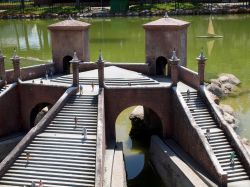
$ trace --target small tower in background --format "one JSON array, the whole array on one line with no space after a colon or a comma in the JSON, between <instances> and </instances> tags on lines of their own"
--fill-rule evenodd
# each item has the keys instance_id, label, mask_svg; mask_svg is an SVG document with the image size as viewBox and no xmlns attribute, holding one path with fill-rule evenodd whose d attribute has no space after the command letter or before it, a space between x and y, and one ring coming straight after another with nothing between
<instances>
[{"instance_id":1,"label":"small tower in background","mask_svg":"<svg viewBox=\"0 0 250 187\"><path fill-rule=\"evenodd\" d=\"M172 54L172 50L174 49L176 50L176 54L180 59L179 65L186 66L187 56L187 29L190 23L188 22L170 18L169 18L166 13L165 17L148 23L143 25L143 27L145 30L146 42L145 40L146 50L146 63L148 63L150 67L150 75L167 75L169 71L169 64L168 59L170 59Z\"/></svg>"},{"instance_id":2,"label":"small tower in background","mask_svg":"<svg viewBox=\"0 0 250 187\"><path fill-rule=\"evenodd\" d=\"M69 74L70 72L70 62L73 58L72 55L75 51L77 54L80 61L89 61L89 51L88 40L89 42L88 32L90 24L72 19L73 18L69 18L68 20L63 21L53 24L48 27L51 33L52 51L52 57L53 61L55 64L56 71L60 73Z\"/></svg>"}]
</instances>

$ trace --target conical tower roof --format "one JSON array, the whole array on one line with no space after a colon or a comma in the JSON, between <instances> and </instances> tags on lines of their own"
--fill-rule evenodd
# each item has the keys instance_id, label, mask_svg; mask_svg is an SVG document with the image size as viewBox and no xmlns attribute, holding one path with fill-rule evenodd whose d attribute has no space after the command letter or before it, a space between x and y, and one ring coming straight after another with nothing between
<instances>
[{"instance_id":1,"label":"conical tower roof","mask_svg":"<svg viewBox=\"0 0 250 187\"><path fill-rule=\"evenodd\" d=\"M185 21L180 20L168 17L166 17L159 19L145 24L144 23L143 28L147 29L162 28L175 28L175 29L188 27L190 23Z\"/></svg>"},{"instance_id":2,"label":"conical tower roof","mask_svg":"<svg viewBox=\"0 0 250 187\"><path fill-rule=\"evenodd\" d=\"M49 30L85 30L89 28L90 24L85 22L80 21L72 19L71 17L70 19L66 20L53 24L49 26L48 27Z\"/></svg>"}]
</instances>

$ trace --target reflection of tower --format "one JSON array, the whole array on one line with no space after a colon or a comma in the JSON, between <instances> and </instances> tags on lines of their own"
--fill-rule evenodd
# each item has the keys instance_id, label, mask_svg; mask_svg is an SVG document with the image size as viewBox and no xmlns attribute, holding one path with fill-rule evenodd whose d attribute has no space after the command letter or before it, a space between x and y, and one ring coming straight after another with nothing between
<instances>
[{"instance_id":1,"label":"reflection of tower","mask_svg":"<svg viewBox=\"0 0 250 187\"><path fill-rule=\"evenodd\" d=\"M208 56L210 56L212 52L214 45L215 40L208 40L207 42Z\"/></svg>"},{"instance_id":2,"label":"reflection of tower","mask_svg":"<svg viewBox=\"0 0 250 187\"><path fill-rule=\"evenodd\" d=\"M187 27L189 26L189 22L187 22L171 18L167 16L157 20L143 25L146 33L146 62L150 64L150 74L156 75L157 66L156 62L159 57L163 57L166 60L170 58L173 50L175 49L178 57L180 58L180 65L186 66L187 52Z\"/></svg>"},{"instance_id":3,"label":"reflection of tower","mask_svg":"<svg viewBox=\"0 0 250 187\"><path fill-rule=\"evenodd\" d=\"M63 21L53 24L48 27L51 32L52 54L53 62L55 63L56 71L61 72L66 72L65 68L63 67L67 67L63 61L64 57L71 57L71 59L74 52L74 50L77 54L80 61L89 61L89 57L88 36L88 31L90 24L75 20L71 19Z\"/></svg>"}]
</instances>

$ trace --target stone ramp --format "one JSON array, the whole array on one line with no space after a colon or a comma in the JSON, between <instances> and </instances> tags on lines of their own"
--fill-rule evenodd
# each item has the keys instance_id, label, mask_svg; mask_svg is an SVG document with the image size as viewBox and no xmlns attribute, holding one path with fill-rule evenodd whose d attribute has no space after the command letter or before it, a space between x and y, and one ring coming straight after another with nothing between
<instances>
[{"instance_id":1,"label":"stone ramp","mask_svg":"<svg viewBox=\"0 0 250 187\"><path fill-rule=\"evenodd\" d=\"M45 187L83 186L90 187L95 186L96 154L96 140L97 118L97 95L75 95L70 97L66 104L46 128L43 132L37 135L16 160L0 180L0 186L30 186L33 180L37 185L41 179ZM83 127L87 129L87 137L84 139L83 132ZM31 156L27 162L27 152ZM77 116L77 125L75 125L75 116Z\"/></svg>"},{"instance_id":2,"label":"stone ramp","mask_svg":"<svg viewBox=\"0 0 250 187\"><path fill-rule=\"evenodd\" d=\"M206 137L206 130L209 129L210 131L210 138L208 142L212 149L222 168L227 173L228 179L228 183L238 181L249 180L249 177L237 154L236 155L234 165L230 164L230 155L234 150L222 129L219 126L218 122L214 118L207 106L200 95L195 91L191 91L189 95L187 92L181 92L182 96L184 99L196 123L201 129Z\"/></svg>"}]
</instances>

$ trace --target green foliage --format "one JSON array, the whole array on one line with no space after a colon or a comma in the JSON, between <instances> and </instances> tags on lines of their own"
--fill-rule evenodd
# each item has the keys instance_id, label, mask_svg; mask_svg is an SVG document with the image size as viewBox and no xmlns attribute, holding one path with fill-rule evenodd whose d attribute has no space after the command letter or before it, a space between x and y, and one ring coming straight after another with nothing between
<instances>
[{"instance_id":1,"label":"green foliage","mask_svg":"<svg viewBox=\"0 0 250 187\"><path fill-rule=\"evenodd\" d=\"M148 4L138 5L134 5L130 6L130 11L134 11L151 10L149 11L164 10L168 11L170 10L174 10L176 5L178 8L179 9L197 9L201 7L201 4L193 3L176 3L170 2L172 3L164 3Z\"/></svg>"}]
</instances>

